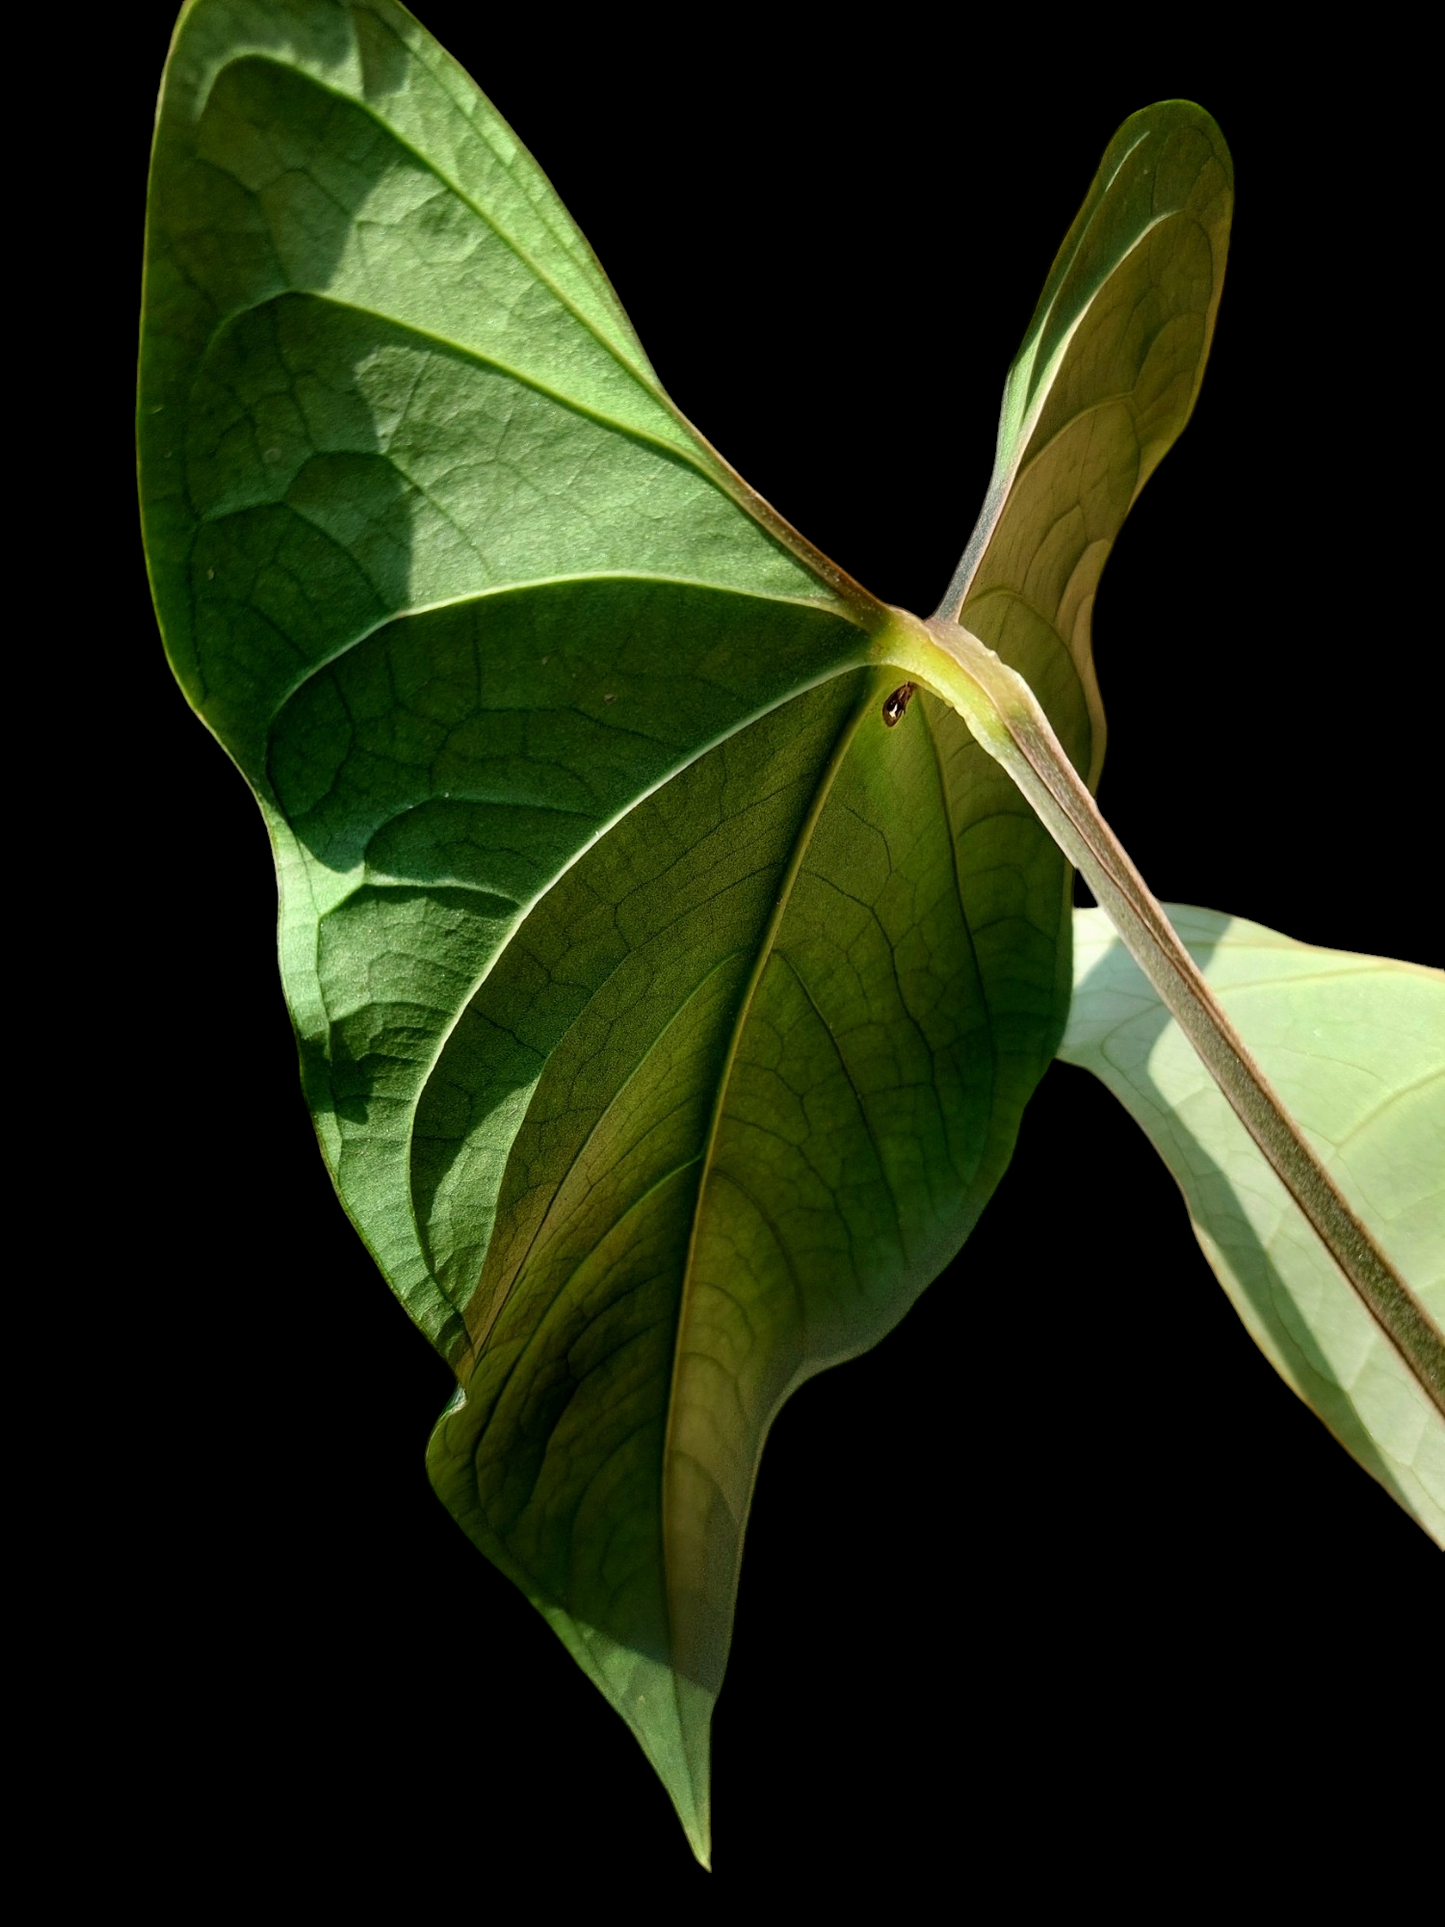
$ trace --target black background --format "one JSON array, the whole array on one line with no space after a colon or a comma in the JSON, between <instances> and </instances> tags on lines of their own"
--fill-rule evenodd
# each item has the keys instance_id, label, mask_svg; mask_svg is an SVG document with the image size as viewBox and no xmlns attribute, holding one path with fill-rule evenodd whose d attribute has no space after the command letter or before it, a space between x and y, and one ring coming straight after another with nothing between
<instances>
[{"instance_id":1,"label":"black background","mask_svg":"<svg viewBox=\"0 0 1445 1927\"><path fill-rule=\"evenodd\" d=\"M401 1873L422 1905L494 1898L520 1870L534 1892L732 1907L756 1892L893 1891L906 1918L936 1880L1128 1882L1139 1842L1219 1855L1278 1803L1329 1803L1336 1770L1376 1769L1408 1736L1397 1636L1438 1611L1438 1563L1425 1537L1339 1449L1259 1357L1197 1252L1177 1191L1135 1128L1091 1078L1056 1066L1024 1121L1017 1160L962 1257L876 1353L806 1386L774 1427L750 1528L732 1665L715 1727L716 1877L708 1887L637 1747L527 1606L469 1547L428 1491L422 1450L450 1379L394 1303L332 1196L301 1101L274 960L274 889L263 829L240 779L186 710L160 653L131 519L125 445L133 324L123 297L115 325L115 567L126 597L101 674L99 716L117 757L113 941L88 981L82 1041L114 1093L97 1191L111 1197L121 1330L101 1347L112 1395L100 1448L113 1738L143 1730L153 1776L126 1850L140 1878L163 1878L171 1832L212 1842L217 1876L342 1892ZM531 146L596 249L678 404L782 512L879 595L927 613L945 586L987 481L1001 381L1055 250L1116 124L1147 100L1187 92L1214 112L1234 150L1240 203L1215 352L1195 419L1134 512L1099 596L1095 642L1112 735L1100 801L1158 895L1241 913L1321 944L1437 961L1420 879L1428 782L1417 527L1396 467L1415 435L1409 287L1390 227L1416 180L1372 49L1319 54L1308 96L1231 34L1158 56L1052 44L1039 21L995 20L999 41L968 56L905 18L809 40L788 14L682 16L659 38L552 14L500 31L484 8L450 4L424 14ZM133 255L153 94L170 21L162 7L117 49ZM130 1047L117 1058L108 1014L119 990Z\"/></svg>"}]
</instances>

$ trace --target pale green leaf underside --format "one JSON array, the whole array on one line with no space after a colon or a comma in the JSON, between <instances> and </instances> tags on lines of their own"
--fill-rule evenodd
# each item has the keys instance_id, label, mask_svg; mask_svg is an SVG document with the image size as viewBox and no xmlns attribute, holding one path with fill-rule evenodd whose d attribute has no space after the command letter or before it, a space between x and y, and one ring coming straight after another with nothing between
<instances>
[{"instance_id":1,"label":"pale green leaf underside","mask_svg":"<svg viewBox=\"0 0 1445 1927\"><path fill-rule=\"evenodd\" d=\"M1183 1190L1200 1245L1250 1333L1278 1372L1364 1467L1445 1546L1445 1423L1325 1251L1099 910L1075 912L1075 995L1061 1056L1099 1075L1143 1127ZM1195 908L1168 906L1169 918L1248 1046L1351 1204L1437 1323L1445 1323L1445 974L1418 966L1313 948L1251 923Z\"/></svg>"},{"instance_id":2,"label":"pale green leaf underside","mask_svg":"<svg viewBox=\"0 0 1445 1927\"><path fill-rule=\"evenodd\" d=\"M726 1654L742 1531L762 1441L777 1405L804 1376L875 1341L959 1247L1008 1160L1022 1108L1058 1041L1069 997L1068 871L1014 786L947 707L921 693L892 731L879 711L893 683L868 597L847 592L736 480L664 396L598 265L530 158L449 56L391 2L197 0L184 15L165 82L153 164L139 422L146 547L167 650L187 694L256 789L277 852L282 973L316 1125L342 1200L409 1312L455 1366L463 1389L431 1445L436 1487L473 1539L524 1589L644 1741L702 1854L707 1853L707 1722ZM1003 570L1034 625L1015 651L1083 767L1096 760L1075 600L1132 498L1133 482L1090 495L1082 565L1035 506L999 523ZM1138 289L1088 338L1091 372L1050 369L1065 417L1086 417L1131 346ZM1193 395L1208 327L1187 336L1181 391ZM314 1329L338 1315L318 1282Z\"/></svg>"}]
</instances>

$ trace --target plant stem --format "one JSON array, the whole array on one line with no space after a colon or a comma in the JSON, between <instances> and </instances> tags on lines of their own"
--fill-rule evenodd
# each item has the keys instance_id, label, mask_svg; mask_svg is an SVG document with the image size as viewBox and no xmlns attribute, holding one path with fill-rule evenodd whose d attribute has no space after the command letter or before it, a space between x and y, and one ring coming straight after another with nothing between
<instances>
[{"instance_id":1,"label":"plant stem","mask_svg":"<svg viewBox=\"0 0 1445 1927\"><path fill-rule=\"evenodd\" d=\"M1438 1409L1445 1415L1445 1338L1347 1202L1247 1049L1071 764L1028 684L978 639L951 619L936 617L925 623L897 611L886 643L887 659L933 689L962 715L976 739L1006 769L1071 863L1080 871L1125 944L1270 1165L1384 1333Z\"/></svg>"}]
</instances>

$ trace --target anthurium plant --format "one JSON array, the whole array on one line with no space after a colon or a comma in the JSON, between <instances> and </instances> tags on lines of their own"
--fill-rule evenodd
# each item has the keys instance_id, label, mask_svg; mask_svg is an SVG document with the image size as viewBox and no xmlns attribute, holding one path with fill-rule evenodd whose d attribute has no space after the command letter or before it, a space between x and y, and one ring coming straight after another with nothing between
<instances>
[{"instance_id":1,"label":"anthurium plant","mask_svg":"<svg viewBox=\"0 0 1445 1927\"><path fill-rule=\"evenodd\" d=\"M341 1204L456 1387L430 1441L431 1483L464 1533L534 1606L643 1745L702 1861L710 1857L710 1742L763 1441L802 1382L884 1339L940 1272L967 1279L970 1234L1009 1165L1031 1095L1056 1058L1092 1071L1135 1119L1182 1190L1201 1250L1264 1357L1401 1509L1445 1543L1445 977L1423 965L1317 946L1228 910L1159 905L1095 805L1105 732L1091 636L1095 591L1126 514L1196 407L1223 286L1235 183L1229 150L1209 113L1179 99L1148 105L1118 128L1057 254L1007 376L981 512L937 606L924 618L876 593L745 478L672 400L614 287L538 164L458 62L392 0L192 0L180 17L162 87L151 175L138 415L143 526L157 616L176 680L255 793L277 863L282 977L312 1119ZM1064 1336L1059 1279L1022 1249L1009 1273L1010 1341L985 1360L958 1343L962 1379L1018 1376L1018 1424L1045 1426L1028 1381ZM851 330L866 361L870 303L996 303L988 278L937 264L932 284L872 273L864 260L807 262L822 329ZM1079 1289L1107 1289L1108 1246L1081 1264ZM346 1431L385 1389L344 1387ZM905 487L872 451L858 481Z\"/></svg>"}]
</instances>

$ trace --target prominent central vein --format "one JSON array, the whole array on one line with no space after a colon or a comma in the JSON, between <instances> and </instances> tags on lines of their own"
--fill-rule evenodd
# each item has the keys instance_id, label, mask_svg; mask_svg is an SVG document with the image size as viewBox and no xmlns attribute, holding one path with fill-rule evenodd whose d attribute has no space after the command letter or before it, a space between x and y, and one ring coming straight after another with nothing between
<instances>
[{"instance_id":1,"label":"prominent central vein","mask_svg":"<svg viewBox=\"0 0 1445 1927\"><path fill-rule=\"evenodd\" d=\"M862 721L874 711L886 675L872 675L853 713L840 730L831 755L817 785L812 803L796 835L787 868L781 880L777 902L759 941L756 959L739 1003L732 1034L719 1071L716 1095L702 1151L698 1190L680 1284L672 1369L660 1472L660 1510L664 1576L663 1601L672 1642L670 1515L667 1492L679 1403L679 1388L685 1333L705 1197L732 1074L759 989L774 950L818 822Z\"/></svg>"}]
</instances>

